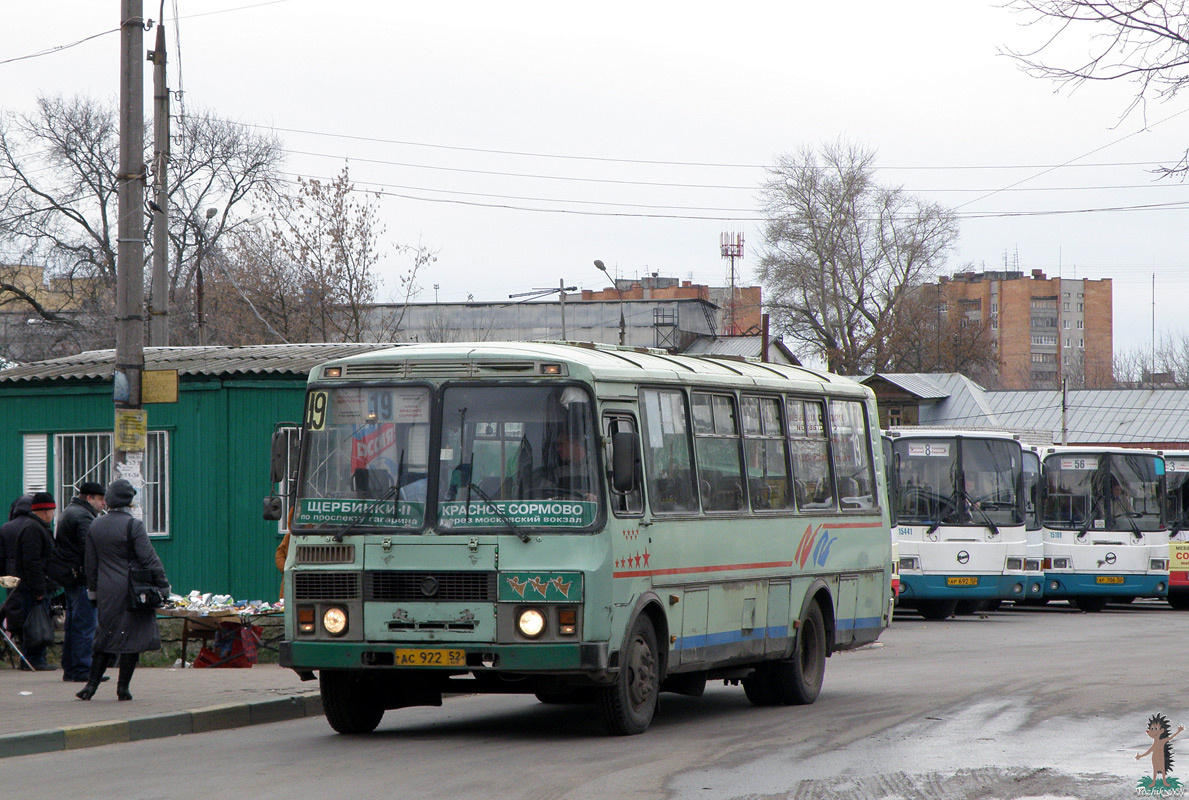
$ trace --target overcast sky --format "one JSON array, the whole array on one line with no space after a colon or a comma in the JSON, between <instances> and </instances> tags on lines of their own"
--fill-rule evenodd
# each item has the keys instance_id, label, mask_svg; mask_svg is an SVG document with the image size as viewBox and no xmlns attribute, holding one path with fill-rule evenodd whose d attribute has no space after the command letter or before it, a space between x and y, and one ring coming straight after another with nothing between
<instances>
[{"instance_id":1,"label":"overcast sky","mask_svg":"<svg viewBox=\"0 0 1189 800\"><path fill-rule=\"evenodd\" d=\"M1023 73L999 48L1028 48L1043 32L1021 27L1022 17L977 0L859 0L847 3L709 2L403 2L399 0L165 0L171 90L184 90L184 108L203 107L239 122L275 129L288 151L287 171L309 177L332 177L348 159L356 186L382 189L388 239L438 250L439 262L422 279L422 301L494 300L561 281L589 289L609 285L591 263L598 258L624 278L655 272L720 286L728 273L718 251L721 232L740 231L747 241L740 279L752 284L761 240L757 189L774 157L842 137L878 151L878 180L958 210L962 234L947 269L1040 268L1050 276L1114 279L1116 349L1149 346L1154 306L1158 331L1189 331L1182 312L1189 283L1189 187L1150 174L1158 163L1176 163L1186 148L1189 104L1179 99L1121 118L1131 96L1130 86L1100 83L1072 93ZM34 3L6 0L0 39L0 108L29 111L37 94L88 94L115 101L118 91L119 0L68 0ZM10 61L97 35L94 39L40 57ZM144 15L157 19L160 6L149 1ZM151 72L146 68L146 103L151 99Z\"/></svg>"}]
</instances>

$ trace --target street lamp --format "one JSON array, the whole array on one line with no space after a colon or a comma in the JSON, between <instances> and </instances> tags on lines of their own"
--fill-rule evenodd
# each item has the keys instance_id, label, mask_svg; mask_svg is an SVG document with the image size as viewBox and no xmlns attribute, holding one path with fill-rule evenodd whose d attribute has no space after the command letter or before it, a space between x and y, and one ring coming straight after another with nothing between
<instances>
[{"instance_id":1,"label":"street lamp","mask_svg":"<svg viewBox=\"0 0 1189 800\"><path fill-rule=\"evenodd\" d=\"M619 346L625 345L625 320L622 293L618 285L618 281L612 279L604 263L597 259L593 261L595 267L607 275L608 279L611 279L616 289L619 299L620 316L619 323Z\"/></svg>"}]
</instances>

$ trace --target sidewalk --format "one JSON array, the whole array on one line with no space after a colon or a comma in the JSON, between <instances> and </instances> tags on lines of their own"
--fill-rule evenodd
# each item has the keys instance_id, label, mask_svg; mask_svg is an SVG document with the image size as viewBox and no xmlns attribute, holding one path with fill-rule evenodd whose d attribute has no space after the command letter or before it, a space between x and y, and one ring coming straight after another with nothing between
<instances>
[{"instance_id":1,"label":"sidewalk","mask_svg":"<svg viewBox=\"0 0 1189 800\"><path fill-rule=\"evenodd\" d=\"M140 667L135 673L130 687L134 700L123 702L115 700L116 669L109 669L110 680L101 685L92 701L82 702L73 696L85 684L62 681L62 671L34 672L0 669L0 758L209 731L321 715L323 711L316 681L302 682L293 671L271 664L257 664L250 668L181 669Z\"/></svg>"}]
</instances>

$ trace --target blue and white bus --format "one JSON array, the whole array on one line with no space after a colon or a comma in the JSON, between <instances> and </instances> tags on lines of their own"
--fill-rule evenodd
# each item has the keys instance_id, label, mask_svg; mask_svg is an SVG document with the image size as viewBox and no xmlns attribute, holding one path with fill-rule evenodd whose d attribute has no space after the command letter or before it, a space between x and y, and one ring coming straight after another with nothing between
<instances>
[{"instance_id":1,"label":"blue and white bus","mask_svg":"<svg viewBox=\"0 0 1189 800\"><path fill-rule=\"evenodd\" d=\"M900 605L914 609L927 619L946 619L957 611L996 605L1003 600L1024 598L1027 588L1025 565L1027 554L1023 492L1023 452L1020 442L1008 433L933 429L901 429L890 432L895 463L897 510L896 528L901 584Z\"/></svg>"},{"instance_id":2,"label":"blue and white bus","mask_svg":"<svg viewBox=\"0 0 1189 800\"><path fill-rule=\"evenodd\" d=\"M1125 602L1140 597L1166 597L1169 578L1169 533L1165 523L1165 469L1163 457L1155 451L1112 447L1051 447L1044 450L1043 467L1042 523L1044 528L1045 599L1065 599L1084 611L1100 611L1111 599Z\"/></svg>"}]
</instances>

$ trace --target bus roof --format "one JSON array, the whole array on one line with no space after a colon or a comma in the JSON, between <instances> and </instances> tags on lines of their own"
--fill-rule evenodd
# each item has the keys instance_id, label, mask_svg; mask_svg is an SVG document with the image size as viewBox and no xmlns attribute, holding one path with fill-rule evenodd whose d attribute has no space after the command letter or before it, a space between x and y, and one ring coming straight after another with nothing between
<instances>
[{"instance_id":1,"label":"bus roof","mask_svg":"<svg viewBox=\"0 0 1189 800\"><path fill-rule=\"evenodd\" d=\"M311 372L311 380L316 380L327 366L342 366L344 380L355 376L361 379L478 376L471 367L485 367L479 374L511 378L536 375L535 365L542 362L558 362L586 372L592 381L659 382L738 384L787 388L790 381L803 390L820 391L827 389L849 394L867 396L871 390L847 378L807 368L736 357L676 355L657 349L574 342L463 342L401 345L328 361ZM397 365L417 365L413 368L383 369Z\"/></svg>"}]
</instances>

